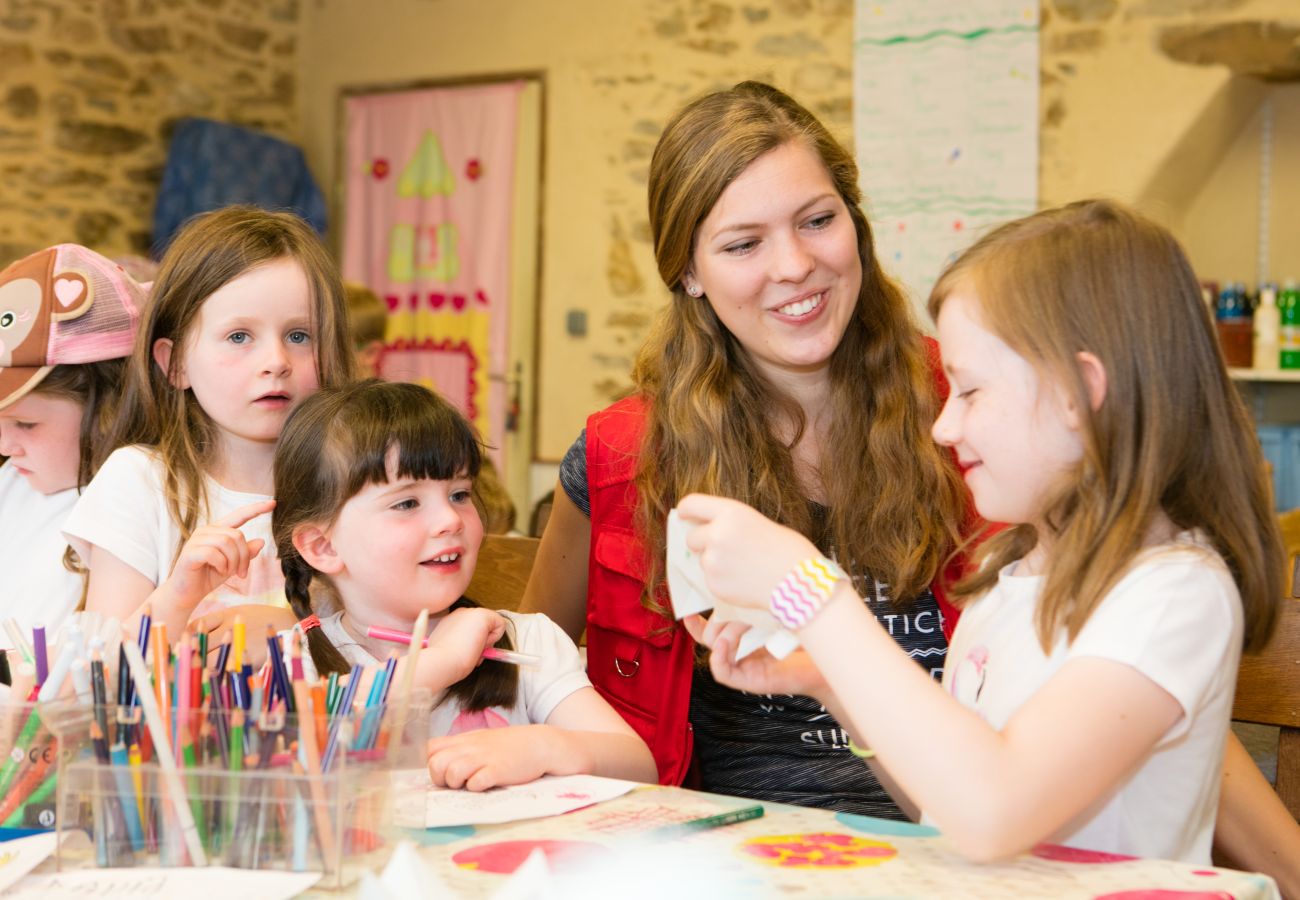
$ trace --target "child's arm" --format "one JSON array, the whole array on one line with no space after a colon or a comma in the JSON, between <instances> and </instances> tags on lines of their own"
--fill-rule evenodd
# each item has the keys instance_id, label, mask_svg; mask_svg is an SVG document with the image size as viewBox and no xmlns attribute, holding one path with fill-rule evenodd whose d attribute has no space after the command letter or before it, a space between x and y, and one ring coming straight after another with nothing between
<instances>
[{"instance_id":1,"label":"child's arm","mask_svg":"<svg viewBox=\"0 0 1300 900\"><path fill-rule=\"evenodd\" d=\"M494 645L505 632L506 622L500 614L492 610L479 607L454 609L442 617L430 635L427 644L416 662L415 685L426 689L436 696L467 676L482 662L483 649ZM393 681L401 685L408 657L402 657Z\"/></svg>"},{"instance_id":2,"label":"child's arm","mask_svg":"<svg viewBox=\"0 0 1300 900\"><path fill-rule=\"evenodd\" d=\"M243 506L211 524L198 528L185 543L170 574L148 597L154 620L165 623L171 635L180 635L194 611L207 595L235 576L246 576L250 561L259 554L265 544L261 538L248 541L238 528L252 519L269 512L275 507L274 499Z\"/></svg>"},{"instance_id":3,"label":"child's arm","mask_svg":"<svg viewBox=\"0 0 1300 900\"><path fill-rule=\"evenodd\" d=\"M752 653L739 663L733 661L741 635L751 627L742 622L730 622L708 629L708 621L698 615L690 615L681 621L696 642L711 648L710 667L718 681L754 694L794 694L818 698L828 713L843 727L848 728L848 719L836 696L829 690L824 678L806 651L798 649L779 661L766 652ZM920 811L883 766L873 757L868 760L863 760L902 811L913 821L919 820ZM854 742L865 747L866 742L853 735Z\"/></svg>"},{"instance_id":4,"label":"child's arm","mask_svg":"<svg viewBox=\"0 0 1300 900\"><path fill-rule=\"evenodd\" d=\"M1218 813L1214 837L1216 847L1226 853L1236 866L1266 874L1275 879L1283 896L1300 898L1300 826L1290 814L1233 732L1229 731L1226 745Z\"/></svg>"},{"instance_id":5,"label":"child's arm","mask_svg":"<svg viewBox=\"0 0 1300 900\"><path fill-rule=\"evenodd\" d=\"M544 724L482 729L429 740L429 772L435 785L479 791L496 786L525 783L546 775L590 774L654 783L657 779L656 765L646 744L592 687L584 687L572 693L557 705Z\"/></svg>"},{"instance_id":6,"label":"child's arm","mask_svg":"<svg viewBox=\"0 0 1300 900\"><path fill-rule=\"evenodd\" d=\"M865 739L904 791L930 815L964 855L981 861L1008 857L1051 835L1121 782L1183 714L1175 697L1129 666L1101 658L1071 659L997 731L952 698L897 647L844 580L824 607L798 634L836 699L844 726ZM806 539L734 501L696 496L682 501L679 512L702 523L687 542L698 553L712 592L740 605L765 607L773 587L801 560L819 554ZM729 667L717 652L713 670L723 682L745 690L741 669ZM707 643L723 626L711 622L703 634Z\"/></svg>"}]
</instances>

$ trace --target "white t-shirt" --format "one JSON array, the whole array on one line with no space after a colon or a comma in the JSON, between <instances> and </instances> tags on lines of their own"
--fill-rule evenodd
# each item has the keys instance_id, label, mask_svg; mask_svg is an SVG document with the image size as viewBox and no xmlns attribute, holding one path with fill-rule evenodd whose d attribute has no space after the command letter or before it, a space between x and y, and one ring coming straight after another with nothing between
<instances>
[{"instance_id":1,"label":"white t-shirt","mask_svg":"<svg viewBox=\"0 0 1300 900\"><path fill-rule=\"evenodd\" d=\"M68 541L83 559L88 559L91 544L102 548L144 575L156 586L169 576L179 549L180 528L169 511L164 489L164 464L150 448L133 446L114 450L84 491L63 528ZM256 558L251 561L247 578L232 578L198 604L194 616L219 607L256 603L285 606L284 581L271 531L271 514L267 513L252 520L239 529L249 540L261 538L266 542ZM210 478L205 478L210 514L200 525L223 517L241 507L270 499L267 495L230 491Z\"/></svg>"},{"instance_id":2,"label":"white t-shirt","mask_svg":"<svg viewBox=\"0 0 1300 900\"><path fill-rule=\"evenodd\" d=\"M1131 666L1176 698L1184 713L1134 772L1118 787L1047 840L1083 849L1208 864L1219 791L1224 744L1229 723L1243 632L1240 594L1222 559L1202 535L1184 531L1174 542L1144 551L1093 613L1071 646L1063 634L1045 657L1034 630L1034 612L1044 578L1014 575L1015 563L1001 571L997 585L963 612L950 646L942 685L955 697L999 731L1025 702L1071 658L1100 657Z\"/></svg>"},{"instance_id":3,"label":"white t-shirt","mask_svg":"<svg viewBox=\"0 0 1300 900\"><path fill-rule=\"evenodd\" d=\"M76 608L82 594L83 578L63 567L63 557L67 544L62 534L63 525L78 498L76 489L70 489L46 495L37 492L13 465L0 465L0 620L14 618L30 640L31 626L43 625L51 638L65 617ZM0 628L0 649L12 649L7 632Z\"/></svg>"},{"instance_id":4,"label":"white t-shirt","mask_svg":"<svg viewBox=\"0 0 1300 900\"><path fill-rule=\"evenodd\" d=\"M449 699L434 709L429 734L434 737L485 728L544 723L561 701L576 691L591 686L583 667L576 647L564 631L542 613L524 614L503 610L499 613L507 619L514 648L520 652L541 657L539 666L520 666L516 704L512 707L492 707L479 712L464 712L454 700ZM343 627L340 612L321 620L321 629L350 664L382 667L383 663L356 642ZM480 665L506 665L499 662L485 661ZM304 656L305 669L310 660Z\"/></svg>"}]
</instances>

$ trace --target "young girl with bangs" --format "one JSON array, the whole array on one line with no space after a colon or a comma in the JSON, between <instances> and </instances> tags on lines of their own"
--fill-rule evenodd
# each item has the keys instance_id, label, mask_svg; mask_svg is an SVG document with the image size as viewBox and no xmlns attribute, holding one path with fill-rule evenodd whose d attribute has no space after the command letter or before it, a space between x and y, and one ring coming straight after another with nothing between
<instances>
[{"instance_id":1,"label":"young girl with bangs","mask_svg":"<svg viewBox=\"0 0 1300 900\"><path fill-rule=\"evenodd\" d=\"M639 780L654 779L654 763L644 743L590 685L573 642L545 616L490 611L466 597L485 529L471 495L483 456L470 424L445 401L421 386L370 380L341 389L319 391L290 417L276 455L273 530L290 602L306 636L316 672L348 673L357 665L379 666L396 645L368 636L372 626L412 633L423 610L430 612L427 650L417 660L416 683L439 696L431 731L429 770L436 785L474 790L530 781L543 775L588 773ZM483 659L484 650L493 646L537 656L538 665L523 667ZM336 603L337 611L322 618L314 614L312 580L319 580Z\"/></svg>"},{"instance_id":2,"label":"young girl with bangs","mask_svg":"<svg viewBox=\"0 0 1300 900\"><path fill-rule=\"evenodd\" d=\"M184 228L165 254L149 311L130 359L119 420L109 440L116 448L83 494L64 528L66 536L89 570L87 608L129 620L149 604L153 617L177 637L193 617L202 616L208 628L219 628L237 613L252 626L292 623L269 530L274 446L289 412L319 386L347 383L354 368L338 271L315 233L297 216L236 205L197 218Z\"/></svg>"},{"instance_id":3,"label":"young girl with bangs","mask_svg":"<svg viewBox=\"0 0 1300 900\"><path fill-rule=\"evenodd\" d=\"M1088 850L1208 863L1239 654L1267 642L1283 589L1283 553L1262 458L1248 414L1228 377L1191 267L1167 230L1111 202L1088 201L1041 213L996 229L960 257L941 277L929 299L952 391L932 431L938 443L952 449L982 517L1012 525L977 548L974 569L955 590L968 599L950 646L942 687L918 673L861 605L838 566L802 537L732 500L695 494L679 503L712 592L734 603L771 610L776 621L796 632L818 672L795 657L779 663L762 652L735 663L736 640L746 625L694 618L688 627L713 650L710 664L719 680L748 691L799 690L819 696L964 855L981 861L1004 858L1046 840Z\"/></svg>"}]
</instances>

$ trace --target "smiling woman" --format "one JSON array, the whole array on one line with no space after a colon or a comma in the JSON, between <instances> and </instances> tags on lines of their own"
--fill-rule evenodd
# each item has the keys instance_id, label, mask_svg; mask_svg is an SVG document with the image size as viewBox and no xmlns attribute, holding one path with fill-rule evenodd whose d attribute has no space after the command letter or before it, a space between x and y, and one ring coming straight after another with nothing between
<instances>
[{"instance_id":1,"label":"smiling woman","mask_svg":"<svg viewBox=\"0 0 1300 900\"><path fill-rule=\"evenodd\" d=\"M637 360L637 394L591 417L561 470L561 483L523 605L547 613L576 637L586 628L591 681L650 744L663 782L681 783L694 763L702 788L723 793L900 817L874 773L850 752L846 733L817 701L805 696L762 697L725 688L695 662L695 644L672 619L663 573L667 512L688 492L707 491L743 500L811 538L856 578L871 609L919 664L938 676L946 648L939 604L931 586L956 538L965 510L958 475L927 433L939 405L935 357L912 323L907 302L877 263L851 156L805 108L770 86L749 81L689 104L667 124L650 164L649 209L659 273L673 295Z\"/></svg>"}]
</instances>

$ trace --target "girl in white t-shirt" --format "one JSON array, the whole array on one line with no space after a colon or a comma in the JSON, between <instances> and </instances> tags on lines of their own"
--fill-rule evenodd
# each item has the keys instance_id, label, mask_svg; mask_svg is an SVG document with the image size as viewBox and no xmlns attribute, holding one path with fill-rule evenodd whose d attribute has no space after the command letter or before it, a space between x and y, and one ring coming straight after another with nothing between
<instances>
[{"instance_id":1,"label":"girl in white t-shirt","mask_svg":"<svg viewBox=\"0 0 1300 900\"><path fill-rule=\"evenodd\" d=\"M982 517L1011 525L977 548L976 565L955 591L969 599L949 649L941 688L901 653L853 594L851 583L803 538L734 501L697 495L680 502L680 516L698 524L688 539L716 596L740 605L768 609L806 648L778 663L763 651L735 663L739 622L687 620L695 636L712 647L711 665L719 680L750 691L809 693L819 698L877 758L897 786L973 860L1002 859L1045 840L1090 850L1208 862L1239 653L1267 641L1283 590L1283 555L1263 459L1247 412L1229 379L1194 274L1177 242L1164 228L1108 201L1084 201L1004 225L979 241L943 273L929 298L952 391L932 431L938 443L952 449Z\"/></svg>"},{"instance_id":2,"label":"girl in white t-shirt","mask_svg":"<svg viewBox=\"0 0 1300 900\"><path fill-rule=\"evenodd\" d=\"M273 530L291 604L307 639L316 671L347 673L357 664L376 665L398 646L368 636L372 625L412 633L425 610L429 613L428 650L418 657L415 682L441 697L434 716L428 768L436 785L475 790L530 781L543 775L589 773L647 781L656 780L656 766L644 742L589 684L573 642L543 614L494 613L464 596L473 574L484 528L472 494L481 463L480 446L469 423L451 405L420 385L370 380L339 389L320 391L290 416L276 454ZM522 667L483 659L490 647L514 649L539 658L538 665ZM314 615L311 583L315 578L334 596L339 611L322 619Z\"/></svg>"},{"instance_id":3,"label":"girl in white t-shirt","mask_svg":"<svg viewBox=\"0 0 1300 900\"><path fill-rule=\"evenodd\" d=\"M274 445L290 411L320 386L347 382L353 365L341 284L336 268L316 234L297 216L236 205L196 218L180 232L164 256L151 305L129 363L120 417L111 439L116 449L84 492L64 530L89 570L87 608L129 620L150 604L153 617L178 635L192 617L202 616L211 630L238 611L252 627L291 622L269 532Z\"/></svg>"},{"instance_id":4,"label":"girl in white t-shirt","mask_svg":"<svg viewBox=\"0 0 1300 900\"><path fill-rule=\"evenodd\" d=\"M123 367L148 298L147 286L138 284L119 265L79 245L64 244L42 250L10 265L0 272L0 456L9 457L0 470L0 619L14 618L25 633L38 624L52 632L81 601L85 581L77 560L68 554L62 529L79 493L104 457L107 425L113 420ZM9 636L0 632L0 649L7 647Z\"/></svg>"}]
</instances>

